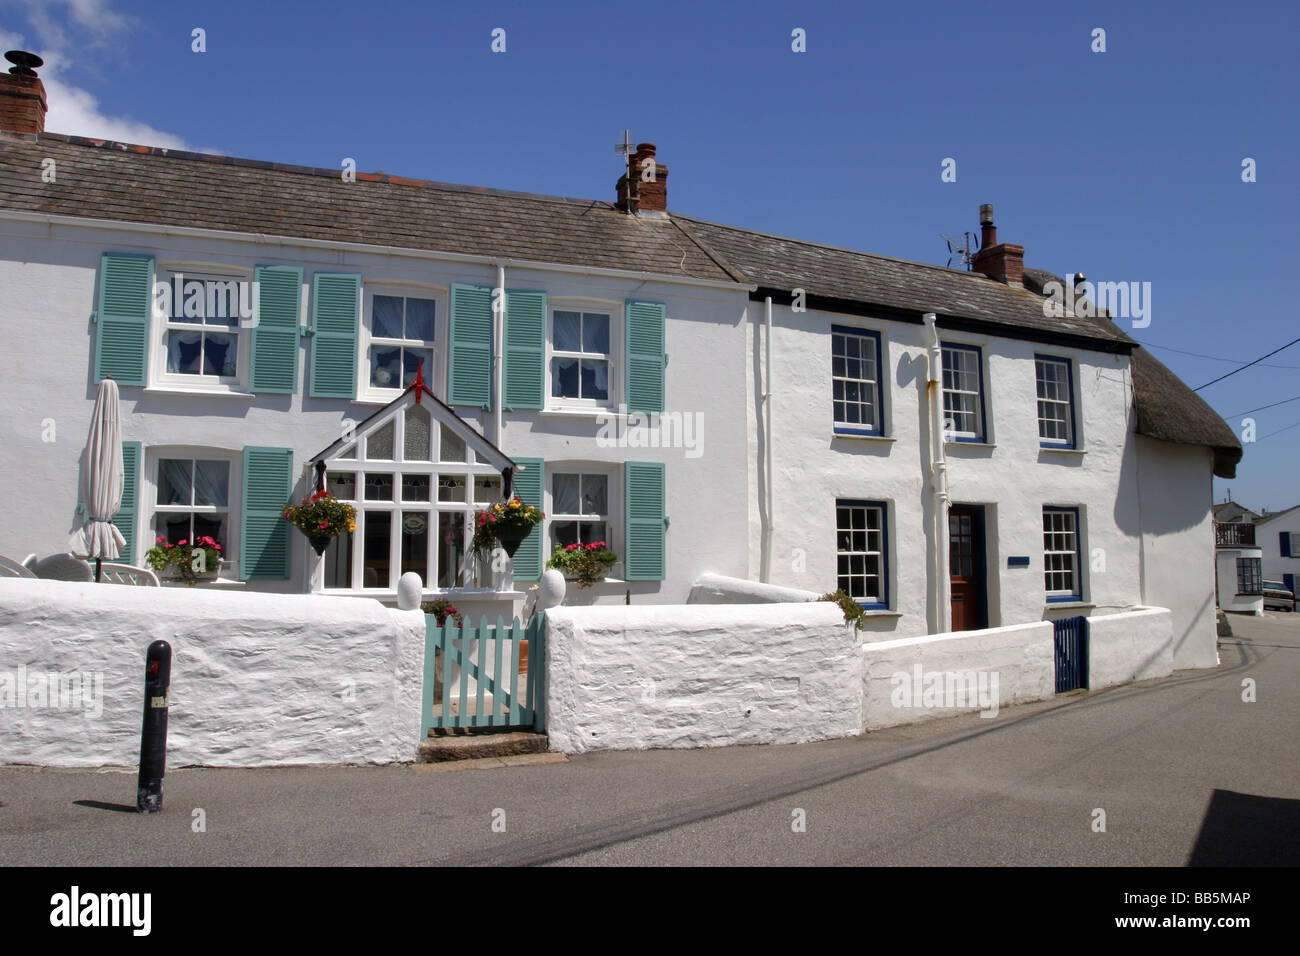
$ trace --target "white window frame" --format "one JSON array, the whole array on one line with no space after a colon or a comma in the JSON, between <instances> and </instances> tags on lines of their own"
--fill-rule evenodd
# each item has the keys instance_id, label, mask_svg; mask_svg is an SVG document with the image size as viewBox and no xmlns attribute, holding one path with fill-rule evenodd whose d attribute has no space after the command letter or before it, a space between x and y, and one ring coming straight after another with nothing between
<instances>
[{"instance_id":1,"label":"white window frame","mask_svg":"<svg viewBox=\"0 0 1300 956\"><path fill-rule=\"evenodd\" d=\"M554 549L552 522L589 521L602 521L606 524L605 540L608 548L618 555L618 562L607 571L607 578L621 578L624 560L622 540L622 518L624 491L622 467L614 463L577 460L567 461L546 460L545 465L545 513L543 566L549 561ZM557 475L602 475L606 477L607 501L605 514L557 514L554 509L554 486Z\"/></svg>"},{"instance_id":2,"label":"white window frame","mask_svg":"<svg viewBox=\"0 0 1300 956\"><path fill-rule=\"evenodd\" d=\"M425 568L430 573L424 583L424 592L443 593L473 587L474 572L472 556L473 514L489 503L474 501L474 479L480 477L502 478L500 472L490 465L479 462L473 449L466 441L466 462L428 462L369 458L369 438L392 422L394 430L394 457L398 458L404 448L407 405L393 418L383 418L356 432L356 446L346 446L339 451L354 447L356 457L343 458L336 455L326 460L327 486L331 475L343 472L355 474L354 498L342 499L357 509L357 530L351 535L352 545L350 576L353 586L347 588L323 587L326 594L381 596L394 595L401 572L401 534L391 534L391 529L401 529L402 512L423 512L427 517L429 529ZM369 587L364 586L366 513L383 511L390 514L389 556L389 580ZM437 585L439 570L438 515L444 512L464 515L464 561L456 571L450 588ZM363 494L367 474L393 475L393 498L388 501L367 501ZM403 475L420 475L430 478L430 501L404 501L401 497ZM439 482L445 478L465 479L465 501L437 501ZM441 426L437 418L431 415L431 450L436 448L441 458Z\"/></svg>"},{"instance_id":3,"label":"white window frame","mask_svg":"<svg viewBox=\"0 0 1300 956\"><path fill-rule=\"evenodd\" d=\"M977 386L976 390L949 388L945 382L941 382L941 392L944 402L943 414L945 439L949 441L973 443L985 443L987 432L986 388L983 365L984 351L981 345L950 341L941 343L941 358L944 377L949 373L948 355L963 355L973 357ZM951 415L947 407L947 397L951 395L973 395L975 399L974 415L978 430L950 429L946 427ZM957 372L970 375L971 369L953 369Z\"/></svg>"},{"instance_id":4,"label":"white window frame","mask_svg":"<svg viewBox=\"0 0 1300 956\"><path fill-rule=\"evenodd\" d=\"M1076 413L1074 395L1074 362L1067 357L1043 354L1035 354L1036 410L1040 447L1071 449L1076 448ZM1063 367L1065 372L1064 385L1067 394L1065 400L1044 397L1042 389L1044 381L1039 368L1044 365ZM1043 435L1045 423L1056 423L1063 420L1066 434L1064 438L1051 438ZM1063 418L1055 418L1045 419L1042 413L1044 404L1063 411Z\"/></svg>"},{"instance_id":5,"label":"white window frame","mask_svg":"<svg viewBox=\"0 0 1300 956\"><path fill-rule=\"evenodd\" d=\"M573 297L552 299L548 297L544 377L545 407L550 410L616 411L623 401L622 360L624 312L623 305L604 300ZM604 314L609 316L609 351L608 399L603 402L593 399L571 398L553 396L553 358L588 358L600 354L555 350L554 320L556 311Z\"/></svg>"},{"instance_id":6,"label":"white window frame","mask_svg":"<svg viewBox=\"0 0 1300 956\"><path fill-rule=\"evenodd\" d=\"M882 334L875 330L835 324L831 328L831 352L832 408L833 430L836 434L883 436L885 431L883 402L882 373L884 344ZM863 340L871 342L875 379L862 379L835 374L834 363L837 357L835 353L835 340L837 336L855 336L859 341L859 349ZM870 386L871 394L871 405L874 415L874 423L840 422L835 416L835 405L836 401L848 403L848 398L836 399L835 394L835 384L841 382Z\"/></svg>"},{"instance_id":7,"label":"white window frame","mask_svg":"<svg viewBox=\"0 0 1300 956\"><path fill-rule=\"evenodd\" d=\"M1075 602L1083 600L1082 558L1083 554L1082 528L1083 520L1082 509L1076 506L1061 506L1045 505L1042 510L1044 520L1050 515L1060 515L1070 519L1064 528L1043 528L1044 586L1048 602ZM1060 569L1050 567L1049 557L1069 556L1071 563L1071 586L1068 590L1048 587L1048 575L1063 573ZM1048 549L1048 534L1070 534L1075 546L1071 550Z\"/></svg>"},{"instance_id":8,"label":"white window frame","mask_svg":"<svg viewBox=\"0 0 1300 956\"><path fill-rule=\"evenodd\" d=\"M866 610L885 610L889 608L889 577L890 571L889 556L888 503L883 501L851 498L837 498L835 502L836 564L836 587L841 588ZM839 571L839 555L879 558L880 593L873 595L853 595L852 590L853 575L851 569L848 575L850 587L844 589L844 582ZM852 535L853 528L840 528L841 510L864 512L864 530L867 534L867 550L840 549L841 535L848 531ZM870 530L866 517L867 512L876 512L879 516L879 525L877 529L880 545L879 550L870 550Z\"/></svg>"},{"instance_id":9,"label":"white window frame","mask_svg":"<svg viewBox=\"0 0 1300 956\"><path fill-rule=\"evenodd\" d=\"M150 290L151 306L150 339L150 386L158 388L219 394L247 395L251 362L251 321L238 317L234 327L192 322L176 322L160 311L154 292L158 283L167 283L174 291L174 276L179 273L184 280L250 283L254 281L253 269L235 266L211 264L157 263L154 280L155 288ZM167 336L170 331L185 332L203 331L235 335L237 342L236 353L237 373L234 377L172 372L167 371ZM184 295L178 304L173 293L172 311L183 307Z\"/></svg>"},{"instance_id":10,"label":"white window frame","mask_svg":"<svg viewBox=\"0 0 1300 956\"><path fill-rule=\"evenodd\" d=\"M145 547L138 548L138 556L141 566L148 566L143 555L156 544L155 522L158 514L179 513L225 513L227 518L227 539L221 542L224 561L221 572L222 578L237 579L242 509L242 453L220 448L197 446L160 445L143 447L141 473L139 483L139 532ZM160 461L165 459L225 461L229 468L227 506L223 509L213 506L159 506L157 500L159 487L158 472Z\"/></svg>"},{"instance_id":11,"label":"white window frame","mask_svg":"<svg viewBox=\"0 0 1300 956\"><path fill-rule=\"evenodd\" d=\"M424 380L432 392L444 401L446 397L445 385L449 302L449 290L445 287L420 283L389 280L371 282L363 280L362 314L358 332L357 377L357 401L387 404L398 396L410 382L402 382L394 387L371 386L369 353L372 345L389 346L416 346L416 340L401 340L375 337L372 333L374 295L433 300L435 304L434 339L418 345L431 349L433 368L424 369Z\"/></svg>"}]
</instances>

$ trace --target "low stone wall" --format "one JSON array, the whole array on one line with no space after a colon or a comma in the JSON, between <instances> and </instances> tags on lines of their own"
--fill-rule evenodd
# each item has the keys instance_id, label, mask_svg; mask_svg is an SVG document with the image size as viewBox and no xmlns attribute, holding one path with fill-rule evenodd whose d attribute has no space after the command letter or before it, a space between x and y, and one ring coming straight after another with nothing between
<instances>
[{"instance_id":1,"label":"low stone wall","mask_svg":"<svg viewBox=\"0 0 1300 956\"><path fill-rule=\"evenodd\" d=\"M173 650L167 765L266 766L312 763L383 763L412 760L419 738L425 619L421 612L389 609L372 600L298 595L253 594L0 578L0 763L69 767L134 766L138 763L146 648L155 640L168 640Z\"/></svg>"},{"instance_id":2,"label":"low stone wall","mask_svg":"<svg viewBox=\"0 0 1300 956\"><path fill-rule=\"evenodd\" d=\"M714 574L703 574L695 581L687 599L687 604L748 604L771 603L796 603L816 600L821 596L814 592Z\"/></svg>"},{"instance_id":3,"label":"low stone wall","mask_svg":"<svg viewBox=\"0 0 1300 956\"><path fill-rule=\"evenodd\" d=\"M1055 677L1052 622L1042 621L1029 624L874 642L864 645L864 729L871 730L973 711L995 717L1000 706L1044 699L1054 695Z\"/></svg>"},{"instance_id":4,"label":"low stone wall","mask_svg":"<svg viewBox=\"0 0 1300 956\"><path fill-rule=\"evenodd\" d=\"M854 735L861 731L862 660L857 635L844 625L841 609L830 602L796 604L578 607L560 607L547 610L547 728L552 749L572 753L592 750L720 746L732 744L789 743Z\"/></svg>"},{"instance_id":5,"label":"low stone wall","mask_svg":"<svg viewBox=\"0 0 1300 956\"><path fill-rule=\"evenodd\" d=\"M1089 688L1095 690L1110 686L1169 675L1173 670L1172 612L1165 608L1144 607L1121 613L1089 617Z\"/></svg>"}]
</instances>

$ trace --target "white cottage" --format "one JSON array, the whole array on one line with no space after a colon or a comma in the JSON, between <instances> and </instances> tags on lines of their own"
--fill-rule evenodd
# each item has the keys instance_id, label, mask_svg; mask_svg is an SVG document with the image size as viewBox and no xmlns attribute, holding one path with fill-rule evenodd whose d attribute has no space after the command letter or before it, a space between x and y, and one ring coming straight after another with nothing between
<instances>
[{"instance_id":1,"label":"white cottage","mask_svg":"<svg viewBox=\"0 0 1300 956\"><path fill-rule=\"evenodd\" d=\"M577 200L283 165L43 133L44 91L32 75L0 78L0 323L25 345L3 355L6 487L19 490L0 503L0 554L56 550L77 523L78 461L97 381L110 374L121 388L129 483L118 522L135 563L155 537L213 535L230 555L217 586L395 599L397 577L410 569L466 611L518 612L554 546L606 540L621 558L605 582L569 595L580 602L680 603L705 571L825 593L841 587L866 608L870 640L1162 605L1174 609L1177 666L1215 663L1211 474L1232 475L1241 445L1201 400L1105 317L1046 317L1043 274L1023 269L1023 249L997 241L990 214L974 272L955 271L719 225L667 212L667 170L644 143L632 162L655 173L654 182L618 180L616 201ZM506 570L478 567L469 550L473 511L513 491L548 514ZM321 484L358 507L357 531L317 558L279 511Z\"/></svg>"}]
</instances>

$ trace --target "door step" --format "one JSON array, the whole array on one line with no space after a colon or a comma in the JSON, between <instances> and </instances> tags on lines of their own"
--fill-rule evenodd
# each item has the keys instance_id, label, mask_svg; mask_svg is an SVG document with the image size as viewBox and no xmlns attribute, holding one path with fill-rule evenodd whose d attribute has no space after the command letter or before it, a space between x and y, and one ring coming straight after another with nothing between
<instances>
[{"instance_id":1,"label":"door step","mask_svg":"<svg viewBox=\"0 0 1300 956\"><path fill-rule=\"evenodd\" d=\"M544 753L548 751L549 741L547 735L523 732L483 733L431 737L419 744L417 762L426 763L510 756L524 754Z\"/></svg>"}]
</instances>

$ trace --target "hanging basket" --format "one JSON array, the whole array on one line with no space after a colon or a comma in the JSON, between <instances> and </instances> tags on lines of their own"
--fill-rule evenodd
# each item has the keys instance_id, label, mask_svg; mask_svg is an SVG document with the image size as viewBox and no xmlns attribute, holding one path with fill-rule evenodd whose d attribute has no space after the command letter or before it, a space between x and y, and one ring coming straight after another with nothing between
<instances>
[{"instance_id":1,"label":"hanging basket","mask_svg":"<svg viewBox=\"0 0 1300 956\"><path fill-rule=\"evenodd\" d=\"M497 530L496 535L501 546L512 559L515 555L523 541L527 538L532 529L515 526L508 526Z\"/></svg>"},{"instance_id":2,"label":"hanging basket","mask_svg":"<svg viewBox=\"0 0 1300 956\"><path fill-rule=\"evenodd\" d=\"M309 543L315 552L317 556L322 556L334 538L331 536L308 536Z\"/></svg>"}]
</instances>

